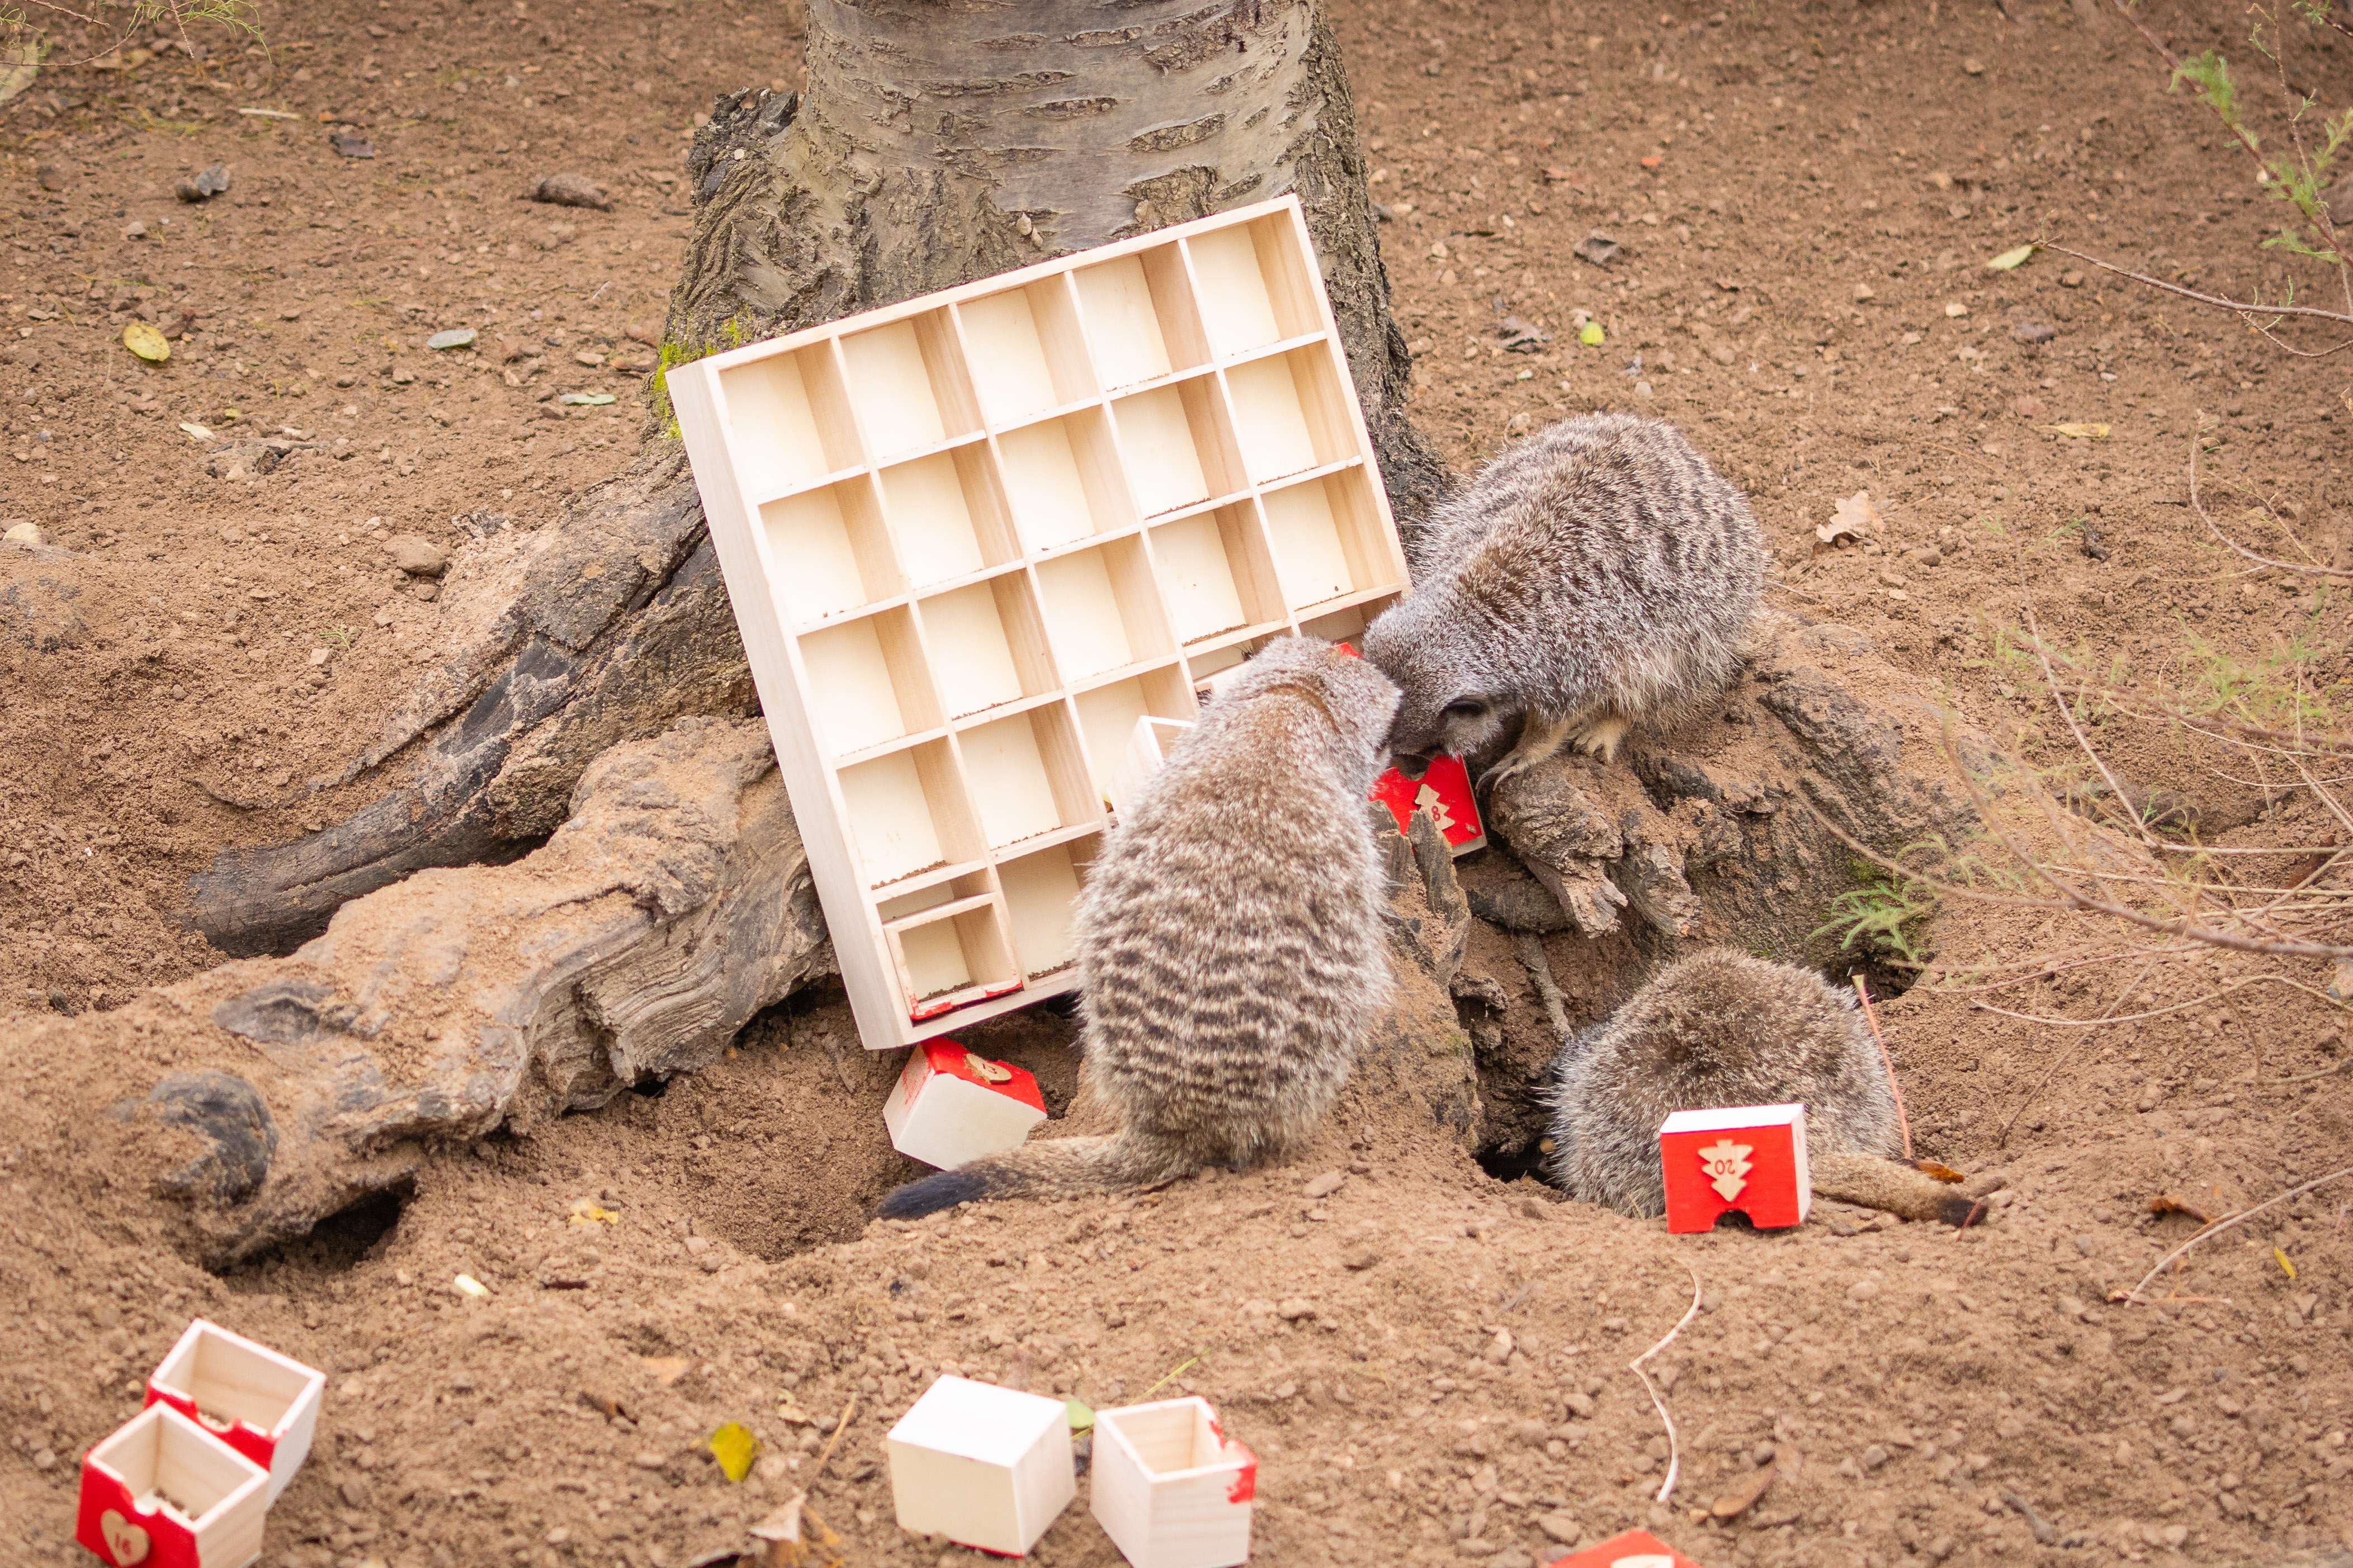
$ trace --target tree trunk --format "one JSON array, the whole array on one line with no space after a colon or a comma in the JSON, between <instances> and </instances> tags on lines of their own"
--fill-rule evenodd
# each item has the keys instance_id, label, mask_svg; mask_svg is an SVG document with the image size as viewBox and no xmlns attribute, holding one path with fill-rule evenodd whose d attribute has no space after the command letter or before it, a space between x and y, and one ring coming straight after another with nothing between
<instances>
[{"instance_id":1,"label":"tree trunk","mask_svg":"<svg viewBox=\"0 0 2353 1568\"><path fill-rule=\"evenodd\" d=\"M1444 487L1446 474L1406 417L1410 360L1395 324L1337 41L1313 0L1148 0L1119 5L1032 0L999 6L812 1L806 96L747 90L721 100L688 156L699 216L668 314L664 366L1286 192L1299 193L1389 495L1409 530ZM658 442L628 473L582 499L554 528L477 546L445 595L452 651L345 774L353 778L431 736L412 781L343 824L289 845L225 855L194 884L194 921L215 944L237 954L284 951L319 931L340 903L421 868L487 858L554 830L582 770L606 746L652 734L683 713L747 714L754 700L730 609L659 384L650 410Z\"/></svg>"}]
</instances>

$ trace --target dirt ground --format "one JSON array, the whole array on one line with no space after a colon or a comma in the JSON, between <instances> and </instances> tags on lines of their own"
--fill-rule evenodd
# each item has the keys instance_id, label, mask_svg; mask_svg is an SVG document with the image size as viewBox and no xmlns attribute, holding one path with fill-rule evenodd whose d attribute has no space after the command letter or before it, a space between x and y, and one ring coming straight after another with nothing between
<instances>
[{"instance_id":1,"label":"dirt ground","mask_svg":"<svg viewBox=\"0 0 2353 1568\"><path fill-rule=\"evenodd\" d=\"M861 1563L979 1561L894 1528L880 1436L942 1369L1116 1404L1160 1388L1202 1393L1260 1457L1258 1562L1531 1564L1641 1522L1705 1564L2336 1563L2353 1554L2348 1182L2324 1188L2201 1246L2161 1307L2109 1303L2199 1226L2153 1196L2220 1214L2336 1169L2353 1131L2326 968L2222 956L2163 969L2128 1010L2191 1007L2094 1032L2017 1020L2116 1011L2120 968L2036 961L2118 944L2081 921L1950 904L1934 924L1938 966L1883 1012L1923 1153L2006 1182L1989 1223L1955 1234L1824 1206L1797 1233L1680 1238L1492 1176L1430 1126L1367 1112L1293 1168L1183 1183L1155 1194L867 1224L876 1196L913 1170L883 1142L878 1110L896 1061L864 1054L838 1000L797 999L699 1078L438 1159L413 1191L223 1278L163 1247L152 1205L78 1152L90 1109L44 1090L58 1015L105 1009L218 960L175 920L188 879L223 848L282 840L373 799L382 776L335 786L437 637L434 579L395 565L397 535L448 554L492 531L541 527L634 452L649 345L686 228L681 152L713 92L799 76L790 12L715 0L264 5L266 50L53 70L0 111L0 524L36 523L42 547L0 546L0 1279L17 1309L0 1322L0 1562L69 1563L77 1458L137 1408L138 1380L197 1311L330 1370L316 1456L271 1513L264 1563L293 1568L688 1563L805 1485ZM1996 741L2049 761L2052 705L1990 637L2029 603L2056 640L2146 669L2307 647L2317 682L2350 676L2343 599L2231 558L2184 503L2192 440L2225 516L2270 504L2313 559L2351 566L2343 371L2046 253L2008 274L1982 263L2039 234L2228 291L2282 282L2260 188L2119 20L2090 5L1486 5L1338 3L1425 426L1463 465L1535 422L1598 406L1672 417L1753 494L1775 552L1772 603L1856 626ZM2334 843L2328 825L2189 752L2124 734L2114 753L2137 780L2197 795L2238 846ZM1036 1067L1059 1112L1073 1079L1065 1024L1043 1015L975 1032L969 1043ZM2353 97L2353 48L2290 21L2293 69L2332 111ZM1653 1364L1681 1440L1679 1488L1660 1506L1665 1428L1627 1363L1681 1318L1697 1284L1702 1310ZM1631 984L1563 934L1547 944L1580 1025ZM2244 50L2241 16L2161 2L2148 11L2177 48ZM1114 1563L1082 1486L1036 1555L1051 1565ZM731 1486L694 1444L732 1419L766 1445L751 1479ZM1817 551L1816 528L1862 490L1885 519L1859 546ZM517 199L555 172L601 182L610 212ZM1769 1461L1779 1479L1736 1522L1693 1516ZM232 186L203 206L174 200L174 181L225 162ZM1502 947L1475 949L1526 1020L1541 1014ZM177 334L162 367L121 348L134 320ZM1532 354L1504 352L1501 314L1549 334ZM1597 229L1624 248L1605 269L1571 253Z\"/></svg>"}]
</instances>

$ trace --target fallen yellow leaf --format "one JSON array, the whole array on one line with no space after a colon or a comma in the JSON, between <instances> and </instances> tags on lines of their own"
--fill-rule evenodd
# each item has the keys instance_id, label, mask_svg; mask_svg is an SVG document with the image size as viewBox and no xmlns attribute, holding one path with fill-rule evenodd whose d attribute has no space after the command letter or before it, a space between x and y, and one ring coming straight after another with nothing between
<instances>
[{"instance_id":1,"label":"fallen yellow leaf","mask_svg":"<svg viewBox=\"0 0 2353 1568\"><path fill-rule=\"evenodd\" d=\"M170 345L160 331L148 322L133 321L125 327L121 340L125 347L136 356L152 363L163 363L170 358Z\"/></svg>"},{"instance_id":2,"label":"fallen yellow leaf","mask_svg":"<svg viewBox=\"0 0 2353 1568\"><path fill-rule=\"evenodd\" d=\"M210 441L213 437L213 432L203 425L184 421L179 423L178 427L193 439L199 441Z\"/></svg>"},{"instance_id":3,"label":"fallen yellow leaf","mask_svg":"<svg viewBox=\"0 0 2353 1568\"><path fill-rule=\"evenodd\" d=\"M2092 439L2106 438L2111 428L2106 423L2064 422L2044 427L2057 434L2072 437Z\"/></svg>"},{"instance_id":4,"label":"fallen yellow leaf","mask_svg":"<svg viewBox=\"0 0 2353 1568\"><path fill-rule=\"evenodd\" d=\"M760 1441L750 1430L738 1423L730 1422L721 1426L705 1439L705 1444L730 1481L740 1483L749 1473L762 1448Z\"/></svg>"},{"instance_id":5,"label":"fallen yellow leaf","mask_svg":"<svg viewBox=\"0 0 2353 1568\"><path fill-rule=\"evenodd\" d=\"M567 1223L575 1226L589 1226L596 1224L616 1225L620 1217L617 1212L605 1208L591 1199L583 1198L574 1202L570 1207Z\"/></svg>"},{"instance_id":6,"label":"fallen yellow leaf","mask_svg":"<svg viewBox=\"0 0 2353 1568\"><path fill-rule=\"evenodd\" d=\"M2273 1255L2290 1280L2295 1280L2297 1277L2297 1270L2294 1263L2283 1250L2276 1247L2273 1247Z\"/></svg>"}]
</instances>

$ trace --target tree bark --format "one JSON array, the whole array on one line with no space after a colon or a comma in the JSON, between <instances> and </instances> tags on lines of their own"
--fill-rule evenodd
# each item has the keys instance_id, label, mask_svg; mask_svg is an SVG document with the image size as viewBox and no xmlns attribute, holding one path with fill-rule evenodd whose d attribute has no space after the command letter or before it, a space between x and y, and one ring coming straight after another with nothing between
<instances>
[{"instance_id":1,"label":"tree bark","mask_svg":"<svg viewBox=\"0 0 2353 1568\"><path fill-rule=\"evenodd\" d=\"M1447 481L1405 413L1411 363L1391 312L1351 100L1335 37L1314 0L1145 0L1125 5L1047 0L985 6L960 0L812 0L805 96L750 90L723 98L688 155L699 214L667 319L664 366L1293 190L1300 195L1386 483L1402 526L1412 528ZM749 714L752 689L692 484L658 385L649 412L655 444L628 472L580 500L554 528L472 547L445 595L451 651L345 773L354 778L422 744L411 780L345 822L291 844L225 855L194 884L193 921L217 947L239 954L285 951L319 931L342 902L422 868L498 858L554 830L583 768L607 746L655 733L682 713Z\"/></svg>"}]
</instances>

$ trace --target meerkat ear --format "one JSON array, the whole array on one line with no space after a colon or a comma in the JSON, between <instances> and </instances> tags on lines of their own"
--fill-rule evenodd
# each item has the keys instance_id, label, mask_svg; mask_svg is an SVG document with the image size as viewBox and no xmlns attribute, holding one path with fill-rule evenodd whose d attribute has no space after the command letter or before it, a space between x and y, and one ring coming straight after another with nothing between
<instances>
[{"instance_id":1,"label":"meerkat ear","mask_svg":"<svg viewBox=\"0 0 2353 1568\"><path fill-rule=\"evenodd\" d=\"M1490 705L1483 697L1465 693L1451 700L1441 709L1441 717L1476 721L1487 716Z\"/></svg>"}]
</instances>

